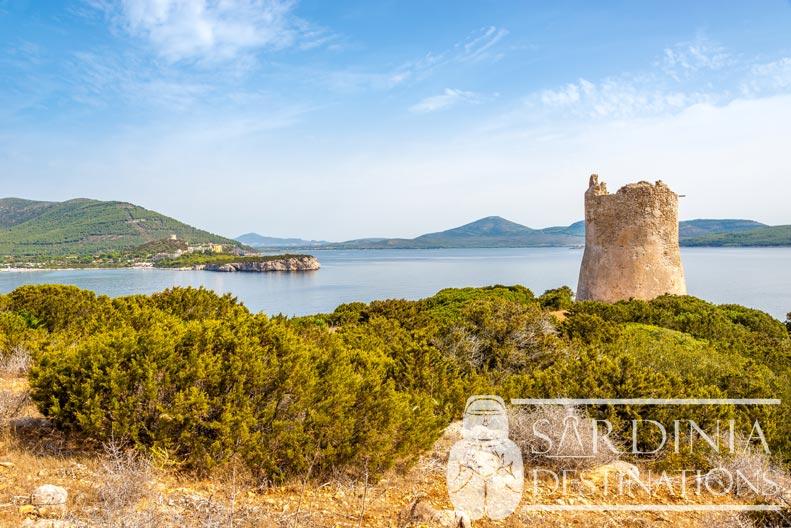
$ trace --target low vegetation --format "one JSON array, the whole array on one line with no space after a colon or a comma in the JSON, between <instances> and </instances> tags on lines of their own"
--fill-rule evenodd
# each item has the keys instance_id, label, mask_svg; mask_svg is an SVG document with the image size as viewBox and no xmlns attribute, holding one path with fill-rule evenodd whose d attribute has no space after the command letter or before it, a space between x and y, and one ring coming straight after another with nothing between
<instances>
[{"instance_id":1,"label":"low vegetation","mask_svg":"<svg viewBox=\"0 0 791 528\"><path fill-rule=\"evenodd\" d=\"M181 255L174 258L163 258L156 261L156 267L165 268L177 268L197 266L209 264L220 264L251 262L266 262L275 261L292 258L299 258L306 257L309 255L297 254L287 254L251 256L239 256L228 254L206 253L196 252L194 253Z\"/></svg>"},{"instance_id":2,"label":"low vegetation","mask_svg":"<svg viewBox=\"0 0 791 528\"><path fill-rule=\"evenodd\" d=\"M492 392L505 398L779 398L781 406L711 406L668 409L662 406L589 406L574 410L576 416L610 420L617 443L648 449L656 443L656 433L645 429L633 438L627 425L636 418L667 423L679 418L695 420L704 430L713 430L717 420L735 420L740 431L759 420L776 464L788 465L791 460L791 339L788 326L762 312L734 305L717 306L692 297L663 296L650 302L632 300L613 304L573 301L570 288L558 288L538 297L522 286L448 289L419 301L391 300L345 304L328 314L291 318L252 314L233 297L191 287L112 299L70 286L30 285L0 297L0 361L21 373L29 369L30 398L59 432L95 449L121 442L136 454L113 459L145 475L149 460L166 460L169 467L197 476L240 471L255 483L320 482L340 476L373 482L390 468L407 468L438 439L450 422L461 418L467 396ZM656 468L713 463L712 453L685 449L649 459ZM3 395L2 414L11 416L24 402L19 395Z\"/></svg>"}]
</instances>

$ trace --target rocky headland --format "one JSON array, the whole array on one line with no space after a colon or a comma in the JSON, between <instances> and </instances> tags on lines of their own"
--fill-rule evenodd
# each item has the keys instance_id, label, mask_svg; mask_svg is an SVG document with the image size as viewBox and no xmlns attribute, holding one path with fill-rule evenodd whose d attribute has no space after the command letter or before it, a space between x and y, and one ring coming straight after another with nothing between
<instances>
[{"instance_id":1,"label":"rocky headland","mask_svg":"<svg viewBox=\"0 0 791 528\"><path fill-rule=\"evenodd\" d=\"M298 271L310 271L317 270L321 267L318 261L314 256L300 256L280 259L263 261L243 261L227 263L211 263L192 266L191 269L198 270L225 272L245 272Z\"/></svg>"}]
</instances>

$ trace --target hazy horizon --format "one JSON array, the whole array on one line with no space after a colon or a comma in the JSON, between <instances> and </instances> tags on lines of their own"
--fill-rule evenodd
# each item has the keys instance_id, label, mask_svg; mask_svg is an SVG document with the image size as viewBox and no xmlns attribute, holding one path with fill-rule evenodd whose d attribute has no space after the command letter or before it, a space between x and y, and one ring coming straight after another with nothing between
<instances>
[{"instance_id":1,"label":"hazy horizon","mask_svg":"<svg viewBox=\"0 0 791 528\"><path fill-rule=\"evenodd\" d=\"M791 2L779 0L745 4L706 2L591 3L571 1L540 5L505 2L342 2L254 0L203 1L159 0L70 0L58 3L0 0L0 168L4 196L57 201L80 197L131 202L227 237L253 232L267 236L339 241L370 237L408 238L456 227L486 216L498 216L534 228L568 225L583 218L583 196L590 173L598 173L612 192L629 182L662 180L681 195L680 218L742 218L773 225L789 224L786 183L791 175L787 153L791 112Z\"/></svg>"}]
</instances>

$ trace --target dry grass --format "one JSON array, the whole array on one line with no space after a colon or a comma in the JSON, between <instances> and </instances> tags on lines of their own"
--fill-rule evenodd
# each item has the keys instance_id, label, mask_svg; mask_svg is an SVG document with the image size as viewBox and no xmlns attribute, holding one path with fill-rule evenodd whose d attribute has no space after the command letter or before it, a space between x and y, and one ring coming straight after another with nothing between
<instances>
[{"instance_id":1,"label":"dry grass","mask_svg":"<svg viewBox=\"0 0 791 528\"><path fill-rule=\"evenodd\" d=\"M29 370L31 365L31 356L27 349L22 345L16 345L11 350L4 353L0 356L0 375L7 377L24 377Z\"/></svg>"},{"instance_id":2,"label":"dry grass","mask_svg":"<svg viewBox=\"0 0 791 528\"><path fill-rule=\"evenodd\" d=\"M411 528L438 526L429 521L407 522L405 514L418 499L437 510L450 509L445 477L448 450L460 438L460 423L453 424L432 450L404 472L392 471L376 482L341 473L326 481L316 482L299 476L285 486L264 486L238 465L231 464L205 479L197 479L169 463L166 457L147 458L127 449L123 442L112 442L106 445L90 445L48 427L24 395L28 388L23 378L0 380L0 390L8 391L7 400L18 425L13 428L5 417L0 442L0 462L11 463L0 465L0 526L19 526L28 519L38 519L37 514L20 512L34 488L43 484L60 485L69 491L68 510L63 519L79 527L138 528L254 528L322 528L326 527ZM571 512L560 514L549 514L521 511L501 522L475 521L476 528L535 526L539 528L560 527L621 526L694 528L720 526L731 528L761 528L765 526L743 516L732 519L720 516L720 524L711 524L713 517L700 514ZM580 500L561 491L542 490L539 497L525 489L523 504L539 501L550 504ZM662 496L652 499L662 504L673 503L674 497ZM552 414L553 424L566 417L567 411ZM512 431L512 438L521 436L518 419ZM614 499L595 495L586 499L596 502Z\"/></svg>"},{"instance_id":3,"label":"dry grass","mask_svg":"<svg viewBox=\"0 0 791 528\"><path fill-rule=\"evenodd\" d=\"M581 470L594 468L615 461L616 455L601 442L594 448L594 422L586 417L583 411L575 407L565 407L557 405L541 405L533 407L513 407L509 413L510 438L521 448L525 466L536 466L549 469L561 470L566 469ZM536 431L551 439L551 450L548 442L536 434Z\"/></svg>"}]
</instances>

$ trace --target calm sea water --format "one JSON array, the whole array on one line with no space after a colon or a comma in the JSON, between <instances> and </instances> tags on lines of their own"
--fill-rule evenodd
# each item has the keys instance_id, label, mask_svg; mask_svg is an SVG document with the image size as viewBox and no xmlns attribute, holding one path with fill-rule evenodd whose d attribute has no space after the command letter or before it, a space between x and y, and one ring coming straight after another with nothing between
<instances>
[{"instance_id":1,"label":"calm sea water","mask_svg":"<svg viewBox=\"0 0 791 528\"><path fill-rule=\"evenodd\" d=\"M303 315L331 311L341 303L393 298L416 299L432 295L442 288L499 284L523 284L539 294L547 289L568 285L575 289L582 255L582 249L552 248L524 248L516 249L371 250L314 251L322 266L320 271L299 273L222 273L216 272L132 269L108 270L73 270L0 273L0 292L6 293L23 284L40 283L72 284L112 296L157 292L172 286L202 286L220 292L231 292L253 311L262 311L271 314ZM763 310L782 320L791 309L791 248L724 249L720 248L689 248L681 250L689 293L716 303L736 303Z\"/></svg>"}]
</instances>

